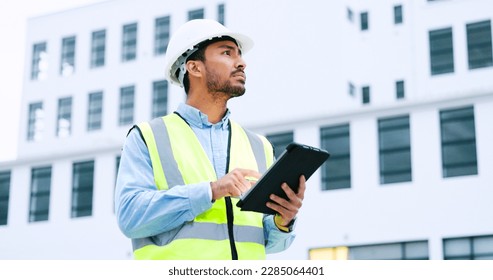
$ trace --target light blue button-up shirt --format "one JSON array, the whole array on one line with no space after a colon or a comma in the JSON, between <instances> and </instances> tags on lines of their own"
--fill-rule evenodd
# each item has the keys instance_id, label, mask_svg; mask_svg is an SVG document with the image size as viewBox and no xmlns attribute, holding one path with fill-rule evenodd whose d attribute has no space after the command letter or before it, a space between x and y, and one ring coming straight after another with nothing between
<instances>
[{"instance_id":1,"label":"light blue button-up shirt","mask_svg":"<svg viewBox=\"0 0 493 280\"><path fill-rule=\"evenodd\" d=\"M140 238L152 236L171 230L188 221L192 221L196 216L208 210L212 205L212 193L209 181L195 184L176 186L164 191L159 191L155 185L151 161L148 150L138 130L134 128L126 139L122 152L115 193L115 209L119 226L123 233L130 238ZM213 124L208 121L208 116L191 106L181 103L176 111L189 123L214 167L218 179L224 177L226 170L229 134L229 109L220 122ZM265 215L263 220L264 232L267 253L274 253L282 251L288 248L294 240L294 233L286 233L279 230L275 225L273 215Z\"/></svg>"}]
</instances>

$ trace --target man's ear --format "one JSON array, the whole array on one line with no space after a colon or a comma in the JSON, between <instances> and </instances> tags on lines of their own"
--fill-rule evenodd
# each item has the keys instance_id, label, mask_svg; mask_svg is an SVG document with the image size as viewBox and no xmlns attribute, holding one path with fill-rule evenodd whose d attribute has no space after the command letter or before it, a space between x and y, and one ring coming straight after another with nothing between
<instances>
[{"instance_id":1,"label":"man's ear","mask_svg":"<svg viewBox=\"0 0 493 280\"><path fill-rule=\"evenodd\" d=\"M189 76L197 77L201 77L203 72L202 71L202 65L201 61L197 60L191 60L187 62L186 61L186 66Z\"/></svg>"}]
</instances>

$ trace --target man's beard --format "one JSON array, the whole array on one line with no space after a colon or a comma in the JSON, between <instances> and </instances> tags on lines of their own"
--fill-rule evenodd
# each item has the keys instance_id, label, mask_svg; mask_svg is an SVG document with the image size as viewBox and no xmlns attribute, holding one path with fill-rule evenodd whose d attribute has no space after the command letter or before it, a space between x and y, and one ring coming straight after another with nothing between
<instances>
[{"instance_id":1,"label":"man's beard","mask_svg":"<svg viewBox=\"0 0 493 280\"><path fill-rule=\"evenodd\" d=\"M242 96L245 92L246 90L244 85L240 85L236 86L232 85L230 80L228 79L224 81L220 81L219 75L218 75L213 71L209 71L211 70L207 69L207 87L209 92L214 93L222 92L227 94L230 98Z\"/></svg>"}]
</instances>

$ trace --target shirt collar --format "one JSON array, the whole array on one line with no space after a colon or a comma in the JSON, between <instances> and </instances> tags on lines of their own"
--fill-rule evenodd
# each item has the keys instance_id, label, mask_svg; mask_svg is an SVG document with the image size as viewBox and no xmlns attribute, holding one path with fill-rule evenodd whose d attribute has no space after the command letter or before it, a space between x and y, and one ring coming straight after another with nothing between
<instances>
[{"instance_id":1,"label":"shirt collar","mask_svg":"<svg viewBox=\"0 0 493 280\"><path fill-rule=\"evenodd\" d=\"M194 126L199 128L214 127L220 126L223 130L227 130L229 125L229 118L230 112L228 108L225 114L221 121L215 124L210 123L208 120L208 116L196 108L182 102L178 107L176 111L179 115L185 119L191 126Z\"/></svg>"}]
</instances>

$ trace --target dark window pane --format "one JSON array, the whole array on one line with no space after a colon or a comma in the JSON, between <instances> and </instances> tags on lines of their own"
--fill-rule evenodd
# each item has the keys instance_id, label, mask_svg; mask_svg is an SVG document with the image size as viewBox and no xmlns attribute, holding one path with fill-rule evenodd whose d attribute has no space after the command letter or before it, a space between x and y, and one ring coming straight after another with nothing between
<instances>
[{"instance_id":1,"label":"dark window pane","mask_svg":"<svg viewBox=\"0 0 493 280\"><path fill-rule=\"evenodd\" d=\"M44 116L43 103L40 102L36 103L29 104L28 129L27 127L27 140L30 141L38 141L42 139L43 128L44 124L43 122L44 120Z\"/></svg>"},{"instance_id":2,"label":"dark window pane","mask_svg":"<svg viewBox=\"0 0 493 280\"><path fill-rule=\"evenodd\" d=\"M491 26L491 21L490 20L486 21L476 23L467 24L467 39L468 55L469 69L474 69L478 68L489 67L493 65L492 43Z\"/></svg>"},{"instance_id":3,"label":"dark window pane","mask_svg":"<svg viewBox=\"0 0 493 280\"><path fill-rule=\"evenodd\" d=\"M86 161L86 162L73 163L73 176L72 199L72 208L71 217L74 218L74 217L91 216L92 214L93 196L94 174L94 161Z\"/></svg>"},{"instance_id":4,"label":"dark window pane","mask_svg":"<svg viewBox=\"0 0 493 280\"><path fill-rule=\"evenodd\" d=\"M196 10L192 10L188 12L188 20L201 19L205 18L204 17L204 9L198 9Z\"/></svg>"},{"instance_id":5,"label":"dark window pane","mask_svg":"<svg viewBox=\"0 0 493 280\"><path fill-rule=\"evenodd\" d=\"M152 118L163 116L167 114L167 106L168 88L168 84L166 80L162 80L164 81L157 81L153 83L153 87L152 108Z\"/></svg>"},{"instance_id":6,"label":"dark window pane","mask_svg":"<svg viewBox=\"0 0 493 280\"><path fill-rule=\"evenodd\" d=\"M72 107L72 99L73 98L69 97L67 98L63 98L59 99L58 105L57 128L57 136L62 138L65 137L69 136L71 133L71 129L72 123L71 125Z\"/></svg>"},{"instance_id":7,"label":"dark window pane","mask_svg":"<svg viewBox=\"0 0 493 280\"><path fill-rule=\"evenodd\" d=\"M134 86L127 86L129 87L124 87L120 89L120 108L119 113L120 111L119 120L119 125L124 125L131 124L133 123L134 113L134 90L135 90Z\"/></svg>"},{"instance_id":8,"label":"dark window pane","mask_svg":"<svg viewBox=\"0 0 493 280\"><path fill-rule=\"evenodd\" d=\"M34 44L33 47L32 53L31 70L31 79L34 80L42 80L46 79L47 75L48 62L47 51L47 46L45 42L41 42L43 43Z\"/></svg>"},{"instance_id":9,"label":"dark window pane","mask_svg":"<svg viewBox=\"0 0 493 280\"><path fill-rule=\"evenodd\" d=\"M397 99L401 99L405 97L404 83L405 82L401 80L396 82L396 97Z\"/></svg>"},{"instance_id":10,"label":"dark window pane","mask_svg":"<svg viewBox=\"0 0 493 280\"><path fill-rule=\"evenodd\" d=\"M102 125L102 120L103 98L103 93L101 92L95 92L89 94L88 108L88 112L87 129L89 131L97 130L101 129Z\"/></svg>"},{"instance_id":11,"label":"dark window pane","mask_svg":"<svg viewBox=\"0 0 493 280\"><path fill-rule=\"evenodd\" d=\"M380 175L380 180L381 184L411 181L412 177L410 139L409 116L405 116L403 117L397 117L381 119L378 122L379 133Z\"/></svg>"},{"instance_id":12,"label":"dark window pane","mask_svg":"<svg viewBox=\"0 0 493 280\"><path fill-rule=\"evenodd\" d=\"M402 5L396 5L398 6L394 6L394 22L395 24L399 24L403 23L403 16Z\"/></svg>"},{"instance_id":13,"label":"dark window pane","mask_svg":"<svg viewBox=\"0 0 493 280\"><path fill-rule=\"evenodd\" d=\"M362 88L362 103L365 104L369 104L370 102L370 87L368 86L366 86Z\"/></svg>"},{"instance_id":14,"label":"dark window pane","mask_svg":"<svg viewBox=\"0 0 493 280\"><path fill-rule=\"evenodd\" d=\"M29 222L43 221L48 220L49 212L50 197L51 187L51 178L52 172L51 167L44 167L40 168L33 168L31 171L31 188L29 218Z\"/></svg>"},{"instance_id":15,"label":"dark window pane","mask_svg":"<svg viewBox=\"0 0 493 280\"><path fill-rule=\"evenodd\" d=\"M434 75L454 72L454 62L453 47L452 28L444 28L446 29L434 30L429 32L430 54L430 60L431 74Z\"/></svg>"},{"instance_id":16,"label":"dark window pane","mask_svg":"<svg viewBox=\"0 0 493 280\"><path fill-rule=\"evenodd\" d=\"M90 64L91 68L101 67L104 66L105 62L106 39L106 31L104 30L99 30L101 31L96 31L92 33L91 48L91 59Z\"/></svg>"},{"instance_id":17,"label":"dark window pane","mask_svg":"<svg viewBox=\"0 0 493 280\"><path fill-rule=\"evenodd\" d=\"M225 25L225 6L224 4L220 4L219 6L218 4L218 22L224 25Z\"/></svg>"},{"instance_id":18,"label":"dark window pane","mask_svg":"<svg viewBox=\"0 0 493 280\"><path fill-rule=\"evenodd\" d=\"M165 17L157 18L155 21L155 30L154 51L155 55L165 54L169 42L170 36L170 18L171 17L167 16Z\"/></svg>"},{"instance_id":19,"label":"dark window pane","mask_svg":"<svg viewBox=\"0 0 493 280\"><path fill-rule=\"evenodd\" d=\"M0 226L3 225L7 225L9 208L10 189L11 179L11 172L9 171L1 171L0 174Z\"/></svg>"},{"instance_id":20,"label":"dark window pane","mask_svg":"<svg viewBox=\"0 0 493 280\"><path fill-rule=\"evenodd\" d=\"M369 25L368 12L362 12L360 15L360 22L361 20L360 26L361 30L367 30L369 29Z\"/></svg>"},{"instance_id":21,"label":"dark window pane","mask_svg":"<svg viewBox=\"0 0 493 280\"><path fill-rule=\"evenodd\" d=\"M448 177L468 175L473 175L477 174L477 159L475 135L474 114L473 106L464 108L440 111L442 159L443 177Z\"/></svg>"},{"instance_id":22,"label":"dark window pane","mask_svg":"<svg viewBox=\"0 0 493 280\"><path fill-rule=\"evenodd\" d=\"M75 46L76 42L75 35L71 37L63 38L62 41L62 51L61 55L60 74L63 76L69 76L73 74L75 70Z\"/></svg>"},{"instance_id":23,"label":"dark window pane","mask_svg":"<svg viewBox=\"0 0 493 280\"><path fill-rule=\"evenodd\" d=\"M291 130L291 132L272 134L266 136L269 141L270 141L274 148L274 154L276 158L279 158L281 154L285 151L286 146L293 142L293 133Z\"/></svg>"},{"instance_id":24,"label":"dark window pane","mask_svg":"<svg viewBox=\"0 0 493 280\"><path fill-rule=\"evenodd\" d=\"M123 62L128 61L134 60L136 59L137 51L137 23L133 23L133 24L124 25L123 27L122 46L122 56L121 58Z\"/></svg>"},{"instance_id":25,"label":"dark window pane","mask_svg":"<svg viewBox=\"0 0 493 280\"><path fill-rule=\"evenodd\" d=\"M331 152L331 158L322 165L322 190L329 190L345 188L351 188L350 159L349 124L344 125L321 128L320 135L321 133L321 148Z\"/></svg>"}]
</instances>

